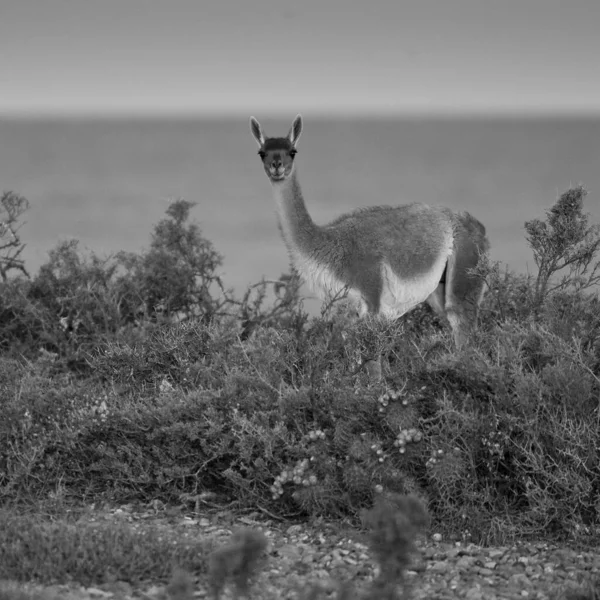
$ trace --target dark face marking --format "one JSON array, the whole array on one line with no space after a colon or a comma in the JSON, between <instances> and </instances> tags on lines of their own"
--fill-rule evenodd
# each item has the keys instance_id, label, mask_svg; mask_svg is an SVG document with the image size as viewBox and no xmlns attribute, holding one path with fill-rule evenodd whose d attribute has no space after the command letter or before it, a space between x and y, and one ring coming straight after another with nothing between
<instances>
[{"instance_id":1,"label":"dark face marking","mask_svg":"<svg viewBox=\"0 0 600 600\"><path fill-rule=\"evenodd\" d=\"M297 151L288 138L267 138L258 153L263 163L264 168L267 175L271 181L282 181L290 176L293 168L293 162Z\"/></svg>"}]
</instances>

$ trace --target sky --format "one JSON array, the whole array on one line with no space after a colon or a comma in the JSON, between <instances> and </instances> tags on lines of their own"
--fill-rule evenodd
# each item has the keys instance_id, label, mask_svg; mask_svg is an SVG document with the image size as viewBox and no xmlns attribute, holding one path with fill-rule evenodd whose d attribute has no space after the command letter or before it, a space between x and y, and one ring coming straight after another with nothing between
<instances>
[{"instance_id":1,"label":"sky","mask_svg":"<svg viewBox=\"0 0 600 600\"><path fill-rule=\"evenodd\" d=\"M239 0L0 0L0 115L158 114L289 115L297 112L330 114L451 113L600 114L600 1L592 0Z\"/></svg>"}]
</instances>

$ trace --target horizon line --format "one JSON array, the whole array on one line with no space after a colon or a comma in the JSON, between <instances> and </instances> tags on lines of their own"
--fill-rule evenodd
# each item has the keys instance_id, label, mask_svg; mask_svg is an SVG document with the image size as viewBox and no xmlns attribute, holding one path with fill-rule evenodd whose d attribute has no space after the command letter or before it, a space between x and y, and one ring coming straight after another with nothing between
<instances>
[{"instance_id":1,"label":"horizon line","mask_svg":"<svg viewBox=\"0 0 600 600\"><path fill-rule=\"evenodd\" d=\"M425 119L450 118L462 119L477 118L525 118L529 119L542 118L570 118L583 119L600 118L600 108L579 109L550 107L542 109L524 108L492 108L458 109L449 108L436 110L412 108L404 109L376 110L367 108L321 109L297 107L301 110L263 109L257 110L253 108L246 111L238 109L160 109L111 109L41 110L4 110L0 107L0 120L87 120L126 119L130 120L141 119L209 119L213 120L230 119L246 119L253 115L260 115L264 118L292 118L298 113L316 119L356 118L376 119L411 118Z\"/></svg>"}]
</instances>

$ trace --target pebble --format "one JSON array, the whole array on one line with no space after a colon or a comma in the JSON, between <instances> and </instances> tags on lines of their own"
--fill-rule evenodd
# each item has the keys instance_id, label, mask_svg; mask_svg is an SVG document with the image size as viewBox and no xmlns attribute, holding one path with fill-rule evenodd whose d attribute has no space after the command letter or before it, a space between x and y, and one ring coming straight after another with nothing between
<instances>
[{"instance_id":1,"label":"pebble","mask_svg":"<svg viewBox=\"0 0 600 600\"><path fill-rule=\"evenodd\" d=\"M298 534L302 532L303 528L301 525L292 525L286 529L286 534L291 535L293 535Z\"/></svg>"},{"instance_id":2,"label":"pebble","mask_svg":"<svg viewBox=\"0 0 600 600\"><path fill-rule=\"evenodd\" d=\"M97 596L103 598L110 598L114 596L112 592L99 589L100 588L90 587L91 588L86 588L86 592L90 595L93 596Z\"/></svg>"},{"instance_id":3,"label":"pebble","mask_svg":"<svg viewBox=\"0 0 600 600\"><path fill-rule=\"evenodd\" d=\"M509 578L509 582L514 585L519 585L524 586L528 584L529 583L529 579L525 574L518 573L511 575Z\"/></svg>"},{"instance_id":4,"label":"pebble","mask_svg":"<svg viewBox=\"0 0 600 600\"><path fill-rule=\"evenodd\" d=\"M329 572L323 569L317 569L313 572L313 576L318 579L329 579Z\"/></svg>"},{"instance_id":5,"label":"pebble","mask_svg":"<svg viewBox=\"0 0 600 600\"><path fill-rule=\"evenodd\" d=\"M481 590L479 586L476 587L468 589L464 595L464 597L468 600L478 600L484 597Z\"/></svg>"},{"instance_id":6,"label":"pebble","mask_svg":"<svg viewBox=\"0 0 600 600\"><path fill-rule=\"evenodd\" d=\"M287 544L282 546L281 546L276 549L278 555L284 557L289 560L299 560L301 556L301 550L298 546L291 544Z\"/></svg>"},{"instance_id":7,"label":"pebble","mask_svg":"<svg viewBox=\"0 0 600 600\"><path fill-rule=\"evenodd\" d=\"M469 556L461 556L456 563L456 567L459 569L464 570L468 570L472 567L475 562L476 558Z\"/></svg>"}]
</instances>

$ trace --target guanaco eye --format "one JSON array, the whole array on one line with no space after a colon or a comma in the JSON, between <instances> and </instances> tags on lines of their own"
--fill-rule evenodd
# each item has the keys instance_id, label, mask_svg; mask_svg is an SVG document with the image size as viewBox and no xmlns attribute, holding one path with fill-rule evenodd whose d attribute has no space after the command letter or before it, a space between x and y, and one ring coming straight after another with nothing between
<instances>
[{"instance_id":1,"label":"guanaco eye","mask_svg":"<svg viewBox=\"0 0 600 600\"><path fill-rule=\"evenodd\" d=\"M261 150L262 151L258 151L258 156L259 154L260 158L264 160L265 156L266 158L266 154L265 152Z\"/></svg>"},{"instance_id":2,"label":"guanaco eye","mask_svg":"<svg viewBox=\"0 0 600 600\"><path fill-rule=\"evenodd\" d=\"M293 149L292 148L289 152L289 154L292 158L296 156L297 152L297 150Z\"/></svg>"}]
</instances>

